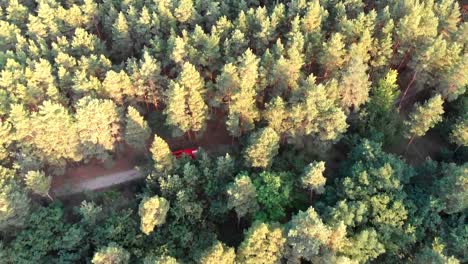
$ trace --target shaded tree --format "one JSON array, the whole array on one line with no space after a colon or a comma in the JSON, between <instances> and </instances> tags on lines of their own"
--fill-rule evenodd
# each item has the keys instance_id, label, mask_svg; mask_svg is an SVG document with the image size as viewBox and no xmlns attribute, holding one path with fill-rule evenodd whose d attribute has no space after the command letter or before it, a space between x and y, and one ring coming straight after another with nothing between
<instances>
[{"instance_id":1,"label":"shaded tree","mask_svg":"<svg viewBox=\"0 0 468 264\"><path fill-rule=\"evenodd\" d=\"M51 185L52 177L50 176L46 176L44 172L40 171L30 171L25 175L25 179L26 187L35 193L40 195L42 196L46 196L50 199L53 200L49 193L49 192Z\"/></svg>"},{"instance_id":2,"label":"shaded tree","mask_svg":"<svg viewBox=\"0 0 468 264\"><path fill-rule=\"evenodd\" d=\"M0 166L0 202L2 210L0 212L0 230L6 230L9 228L22 227L24 224L29 214L30 205L30 201L26 193L16 178L16 171Z\"/></svg>"},{"instance_id":3,"label":"shaded tree","mask_svg":"<svg viewBox=\"0 0 468 264\"><path fill-rule=\"evenodd\" d=\"M442 167L442 177L436 182L437 190L436 194L441 200L444 205L443 211L447 213L447 214L451 214L465 211L468 207L468 164L458 165L452 164L444 164Z\"/></svg>"}]
</instances>

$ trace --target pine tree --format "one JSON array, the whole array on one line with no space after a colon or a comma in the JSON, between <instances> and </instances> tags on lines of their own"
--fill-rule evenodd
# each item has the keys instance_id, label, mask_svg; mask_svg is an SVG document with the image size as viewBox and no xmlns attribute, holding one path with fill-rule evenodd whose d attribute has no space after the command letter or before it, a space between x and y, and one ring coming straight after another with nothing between
<instances>
[{"instance_id":1,"label":"pine tree","mask_svg":"<svg viewBox=\"0 0 468 264\"><path fill-rule=\"evenodd\" d=\"M439 94L427 100L423 105L416 104L414 110L410 113L409 118L405 123L407 132L407 137L411 138L408 144L409 145L415 137L419 137L424 136L427 131L438 123L442 120L442 116L444 112L443 105L444 102Z\"/></svg>"},{"instance_id":2,"label":"pine tree","mask_svg":"<svg viewBox=\"0 0 468 264\"><path fill-rule=\"evenodd\" d=\"M457 26L460 21L461 16L460 11L460 7L457 1L451 0L444 0L439 2L435 3L434 8L434 12L439 21L438 32L442 32L444 34L454 34L457 30Z\"/></svg>"},{"instance_id":3,"label":"pine tree","mask_svg":"<svg viewBox=\"0 0 468 264\"><path fill-rule=\"evenodd\" d=\"M127 110L124 138L127 143L134 148L138 150L145 150L147 142L151 134L151 131L144 119L136 109L131 106L129 106Z\"/></svg>"},{"instance_id":4,"label":"pine tree","mask_svg":"<svg viewBox=\"0 0 468 264\"><path fill-rule=\"evenodd\" d=\"M232 94L229 103L229 111L226 123L228 130L232 136L241 136L244 132L249 131L255 128L254 122L259 119L259 113L255 103L256 91L256 83L258 76L258 67L259 59L254 55L249 48L239 60L239 64L237 72L238 77L233 79L238 81L237 87L232 88Z\"/></svg>"},{"instance_id":5,"label":"pine tree","mask_svg":"<svg viewBox=\"0 0 468 264\"><path fill-rule=\"evenodd\" d=\"M144 197L140 203L138 212L141 219L141 224L140 228L142 232L148 235L153 232L154 228L161 225L165 223L166 219L166 216L170 206L168 201L162 197L155 196L151 197Z\"/></svg>"},{"instance_id":6,"label":"pine tree","mask_svg":"<svg viewBox=\"0 0 468 264\"><path fill-rule=\"evenodd\" d=\"M323 49L319 57L319 62L324 70L324 77L326 77L330 74L333 74L337 69L341 68L345 60L344 58L346 53L345 50L345 46L343 42L343 36L339 33L335 33L331 35L329 40L323 43Z\"/></svg>"},{"instance_id":7,"label":"pine tree","mask_svg":"<svg viewBox=\"0 0 468 264\"><path fill-rule=\"evenodd\" d=\"M95 157L102 161L107 161L110 157L108 151L114 151L117 142L120 138L119 132L120 126L119 122L121 113L119 108L110 100L94 99L90 97L84 97L77 102L76 107L76 124L80 140L82 147L82 151L85 161Z\"/></svg>"},{"instance_id":8,"label":"pine tree","mask_svg":"<svg viewBox=\"0 0 468 264\"><path fill-rule=\"evenodd\" d=\"M168 96L167 108L164 110L167 117L166 123L174 127L173 134L179 136L187 132L200 132L204 130L208 116L208 108L204 100L205 88L204 82L200 75L196 70L194 66L187 62L182 66L182 72L175 82L171 82L167 98Z\"/></svg>"},{"instance_id":9,"label":"pine tree","mask_svg":"<svg viewBox=\"0 0 468 264\"><path fill-rule=\"evenodd\" d=\"M20 185L16 177L16 172L12 170L0 166L0 202L2 210L0 212L0 230L4 231L10 228L21 227L25 222L29 214L30 205L30 201L26 193Z\"/></svg>"},{"instance_id":10,"label":"pine tree","mask_svg":"<svg viewBox=\"0 0 468 264\"><path fill-rule=\"evenodd\" d=\"M233 248L231 248L222 243L218 241L216 241L212 246L205 250L200 258L199 263L202 264L234 264L236 255Z\"/></svg>"},{"instance_id":11,"label":"pine tree","mask_svg":"<svg viewBox=\"0 0 468 264\"><path fill-rule=\"evenodd\" d=\"M40 171L30 171L26 174L25 179L26 187L35 193L41 195L41 196L45 196L53 200L49 193L49 192L51 185L52 177L50 176L46 176L44 172Z\"/></svg>"},{"instance_id":12,"label":"pine tree","mask_svg":"<svg viewBox=\"0 0 468 264\"><path fill-rule=\"evenodd\" d=\"M174 158L168 145L163 139L156 135L155 134L150 150L154 164L154 167L157 172L162 173L167 173L171 171L174 165Z\"/></svg>"},{"instance_id":13,"label":"pine tree","mask_svg":"<svg viewBox=\"0 0 468 264\"><path fill-rule=\"evenodd\" d=\"M130 100L134 96L132 83L130 78L125 71L116 72L112 71L108 71L102 85L103 89L105 92L107 97L109 97L113 99L120 104L123 104L125 98L129 97Z\"/></svg>"},{"instance_id":14,"label":"pine tree","mask_svg":"<svg viewBox=\"0 0 468 264\"><path fill-rule=\"evenodd\" d=\"M91 261L94 264L125 264L129 263L130 259L130 254L124 248L113 242L111 242L108 246L101 248L96 252L95 253Z\"/></svg>"},{"instance_id":15,"label":"pine tree","mask_svg":"<svg viewBox=\"0 0 468 264\"><path fill-rule=\"evenodd\" d=\"M453 125L452 130L450 134L450 141L458 146L468 146L468 115L466 114L461 118Z\"/></svg>"},{"instance_id":16,"label":"pine tree","mask_svg":"<svg viewBox=\"0 0 468 264\"><path fill-rule=\"evenodd\" d=\"M275 130L278 135L282 135L287 132L291 130L292 128L287 120L289 116L289 109L287 109L285 103L282 98L278 96L272 100L266 105L266 109L263 113L263 118L268 122L268 126Z\"/></svg>"},{"instance_id":17,"label":"pine tree","mask_svg":"<svg viewBox=\"0 0 468 264\"><path fill-rule=\"evenodd\" d=\"M10 145L13 141L13 136L12 125L7 121L0 121L0 164L7 161L7 159L10 155L10 153L8 149Z\"/></svg>"},{"instance_id":18,"label":"pine tree","mask_svg":"<svg viewBox=\"0 0 468 264\"><path fill-rule=\"evenodd\" d=\"M260 168L267 168L271 166L274 157L278 154L279 144L279 136L271 127L267 127L251 134L249 138L249 144L244 153L244 155L246 162L249 166Z\"/></svg>"},{"instance_id":19,"label":"pine tree","mask_svg":"<svg viewBox=\"0 0 468 264\"><path fill-rule=\"evenodd\" d=\"M229 184L227 188L228 204L228 209L235 209L239 222L241 218L245 217L254 213L258 210L258 204L256 198L256 190L249 176L244 174L239 174L235 179L233 183Z\"/></svg>"},{"instance_id":20,"label":"pine tree","mask_svg":"<svg viewBox=\"0 0 468 264\"><path fill-rule=\"evenodd\" d=\"M464 212L468 207L468 187L467 183L468 179L468 164L457 165L452 163L450 164L443 164L442 169L442 177L437 180L436 184L437 188L436 194L444 205L443 211L448 214L452 214L460 212Z\"/></svg>"},{"instance_id":21,"label":"pine tree","mask_svg":"<svg viewBox=\"0 0 468 264\"><path fill-rule=\"evenodd\" d=\"M38 105L47 98L56 102L63 102L63 98L58 89L55 78L52 73L52 66L48 61L44 59L40 59L39 61L32 63L30 68L26 68L25 72L25 76L27 80L27 85L24 90L20 92L22 97L26 104L34 106Z\"/></svg>"},{"instance_id":22,"label":"pine tree","mask_svg":"<svg viewBox=\"0 0 468 264\"><path fill-rule=\"evenodd\" d=\"M126 68L129 73L132 85L134 88L134 92L138 99L147 103L153 103L157 107L159 103L163 98L163 90L165 82L164 78L161 74L161 65L155 58L150 55L148 50L145 50L141 60L137 61L135 59L131 59L127 62L127 66Z\"/></svg>"},{"instance_id":23,"label":"pine tree","mask_svg":"<svg viewBox=\"0 0 468 264\"><path fill-rule=\"evenodd\" d=\"M280 263L282 258L284 245L286 240L283 235L283 231L280 225L275 223L271 224L267 224L257 221L252 224L252 226L246 231L244 241L239 246L238 250L237 261L240 263L252 264L257 263L273 264Z\"/></svg>"},{"instance_id":24,"label":"pine tree","mask_svg":"<svg viewBox=\"0 0 468 264\"><path fill-rule=\"evenodd\" d=\"M325 164L323 161L319 162L314 162L309 164L305 169L304 173L301 179L302 184L311 192L311 194L314 192L318 194L322 194L325 190L324 188L326 181L326 179L323 174L325 170Z\"/></svg>"},{"instance_id":25,"label":"pine tree","mask_svg":"<svg viewBox=\"0 0 468 264\"><path fill-rule=\"evenodd\" d=\"M361 118L365 118L367 123L366 125L371 136L375 136L376 133L381 133L384 137L384 142L388 143L393 141L400 131L401 129L401 120L398 111L394 105L396 100L400 94L399 87L397 83L397 72L391 69L384 78L380 79L377 85L371 88L371 95L368 103L365 108L367 116Z\"/></svg>"},{"instance_id":26,"label":"pine tree","mask_svg":"<svg viewBox=\"0 0 468 264\"><path fill-rule=\"evenodd\" d=\"M120 12L114 22L112 26L112 53L115 58L122 60L128 57L132 52L132 41L130 36L130 32L127 20L124 14Z\"/></svg>"},{"instance_id":27,"label":"pine tree","mask_svg":"<svg viewBox=\"0 0 468 264\"><path fill-rule=\"evenodd\" d=\"M294 215L288 225L290 229L286 230L287 238L286 242L287 246L286 253L288 260L294 263L300 261L301 259L315 263L317 263L329 254L334 255L346 244L346 230L343 225L333 228L324 224L322 220L313 207L309 207L306 212L300 211L295 215Z\"/></svg>"},{"instance_id":28,"label":"pine tree","mask_svg":"<svg viewBox=\"0 0 468 264\"><path fill-rule=\"evenodd\" d=\"M96 223L103 209L102 206L97 205L93 202L88 202L86 200L82 201L78 210L84 222L92 226L94 226Z\"/></svg>"},{"instance_id":29,"label":"pine tree","mask_svg":"<svg viewBox=\"0 0 468 264\"><path fill-rule=\"evenodd\" d=\"M190 23L195 19L196 11L193 5L194 5L193 0L181 0L179 1L178 2L178 6L175 8L174 13L174 17L181 23Z\"/></svg>"},{"instance_id":30,"label":"pine tree","mask_svg":"<svg viewBox=\"0 0 468 264\"><path fill-rule=\"evenodd\" d=\"M343 71L340 82L341 90L340 97L341 95L341 104L344 109L358 110L361 105L365 103L368 99L370 87L370 83L368 80L369 77L366 72L367 70L367 66L361 58L357 57L353 57Z\"/></svg>"}]
</instances>

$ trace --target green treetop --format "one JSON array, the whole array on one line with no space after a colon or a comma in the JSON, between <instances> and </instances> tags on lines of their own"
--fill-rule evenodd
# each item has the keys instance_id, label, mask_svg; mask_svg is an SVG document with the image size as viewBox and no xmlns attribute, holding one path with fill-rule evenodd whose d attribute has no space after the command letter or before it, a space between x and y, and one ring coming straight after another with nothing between
<instances>
[{"instance_id":1,"label":"green treetop","mask_svg":"<svg viewBox=\"0 0 468 264\"><path fill-rule=\"evenodd\" d=\"M441 200L444 204L444 212L451 214L465 211L468 207L468 164L466 163L458 166L452 163L451 164L443 165L442 170L442 177L436 182L437 188L437 196L439 196Z\"/></svg>"},{"instance_id":2,"label":"green treetop","mask_svg":"<svg viewBox=\"0 0 468 264\"><path fill-rule=\"evenodd\" d=\"M154 167L157 172L161 173L170 172L172 169L174 165L174 158L168 145L163 139L156 135L155 134L150 150L154 164Z\"/></svg>"},{"instance_id":3,"label":"green treetop","mask_svg":"<svg viewBox=\"0 0 468 264\"><path fill-rule=\"evenodd\" d=\"M166 222L166 216L169 209L169 203L166 199L156 196L151 197L144 197L140 203L138 212L141 219L141 223L140 228L142 232L148 235L153 232L154 228L163 224Z\"/></svg>"},{"instance_id":4,"label":"green treetop","mask_svg":"<svg viewBox=\"0 0 468 264\"><path fill-rule=\"evenodd\" d=\"M166 123L174 127L173 134L179 136L187 132L201 132L205 127L208 116L208 108L204 100L205 89L205 85L203 80L193 65L187 62L182 65L182 71L176 81L172 81L167 95L168 99L165 111L167 118Z\"/></svg>"},{"instance_id":5,"label":"green treetop","mask_svg":"<svg viewBox=\"0 0 468 264\"><path fill-rule=\"evenodd\" d=\"M147 124L147 123L137 110L133 107L129 106L127 110L127 114L125 120L125 129L124 138L127 143L134 148L138 150L146 150L146 144L151 134L151 131Z\"/></svg>"},{"instance_id":6,"label":"green treetop","mask_svg":"<svg viewBox=\"0 0 468 264\"><path fill-rule=\"evenodd\" d=\"M13 227L21 227L24 223L29 214L30 205L30 201L26 193L16 178L16 171L8 169L0 166L0 203L1 207L0 214L0 230L6 230Z\"/></svg>"},{"instance_id":7,"label":"green treetop","mask_svg":"<svg viewBox=\"0 0 468 264\"><path fill-rule=\"evenodd\" d=\"M80 141L82 145L83 156L88 160L93 157L96 157L103 161L110 159L107 151L114 151L120 136L119 133L120 109L116 106L114 102L110 100L94 99L90 97L84 97L77 102L76 107L76 124Z\"/></svg>"},{"instance_id":8,"label":"green treetop","mask_svg":"<svg viewBox=\"0 0 468 264\"><path fill-rule=\"evenodd\" d=\"M461 118L453 125L452 130L450 136L450 141L455 144L459 146L468 146L468 114L466 114Z\"/></svg>"},{"instance_id":9,"label":"green treetop","mask_svg":"<svg viewBox=\"0 0 468 264\"><path fill-rule=\"evenodd\" d=\"M311 193L314 192L318 194L322 194L324 192L324 188L326 181L326 179L323 174L325 170L325 164L323 161L319 162L314 161L314 162L309 164L305 169L304 173L301 179L302 184L308 189Z\"/></svg>"},{"instance_id":10,"label":"green treetop","mask_svg":"<svg viewBox=\"0 0 468 264\"><path fill-rule=\"evenodd\" d=\"M255 187L252 182L248 175L240 174L235 178L234 182L230 184L227 188L228 202L228 209L235 209L239 220L244 217L257 211L258 205L256 198L257 195Z\"/></svg>"},{"instance_id":11,"label":"green treetop","mask_svg":"<svg viewBox=\"0 0 468 264\"><path fill-rule=\"evenodd\" d=\"M240 245L238 249L237 260L239 263L254 264L258 263L273 264L277 264L281 263L284 247L286 240L283 234L283 230L279 224L268 224L256 221L252 225L246 232L244 240Z\"/></svg>"},{"instance_id":12,"label":"green treetop","mask_svg":"<svg viewBox=\"0 0 468 264\"><path fill-rule=\"evenodd\" d=\"M306 212L300 211L295 215L292 218L288 224L289 228L286 232L287 243L286 256L291 263L300 263L301 259L315 263L321 263L321 261L326 261L326 257L331 257L328 255L337 255L342 248L346 245L347 241L345 237L346 235L346 229L343 225L339 225L335 228L331 228L323 223L320 217L316 212L312 206Z\"/></svg>"},{"instance_id":13,"label":"green treetop","mask_svg":"<svg viewBox=\"0 0 468 264\"><path fill-rule=\"evenodd\" d=\"M417 137L424 136L427 131L438 123L442 120L442 116L444 112L443 105L444 101L440 95L436 95L428 100L423 104L421 105L417 103L414 110L410 113L408 121L405 122L407 129L407 136L412 138Z\"/></svg>"},{"instance_id":14,"label":"green treetop","mask_svg":"<svg viewBox=\"0 0 468 264\"><path fill-rule=\"evenodd\" d=\"M278 154L279 144L279 136L271 127L267 127L251 134L249 138L249 145L245 150L244 155L246 162L249 166L260 168L267 168L271 166L274 157Z\"/></svg>"},{"instance_id":15,"label":"green treetop","mask_svg":"<svg viewBox=\"0 0 468 264\"><path fill-rule=\"evenodd\" d=\"M217 240L214 244L203 252L199 260L199 264L234 264L235 262L236 254L233 248L231 248L222 243L218 241Z\"/></svg>"},{"instance_id":16,"label":"green treetop","mask_svg":"<svg viewBox=\"0 0 468 264\"><path fill-rule=\"evenodd\" d=\"M26 174L25 179L26 187L35 193L40 195L42 196L46 196L53 200L50 195L49 192L51 185L52 177L50 176L46 176L44 172L40 171L30 171Z\"/></svg>"},{"instance_id":17,"label":"green treetop","mask_svg":"<svg viewBox=\"0 0 468 264\"><path fill-rule=\"evenodd\" d=\"M94 264L125 264L129 263L130 258L130 254L123 248L115 243L110 243L109 245L100 249L96 252L95 253L91 261Z\"/></svg>"}]
</instances>

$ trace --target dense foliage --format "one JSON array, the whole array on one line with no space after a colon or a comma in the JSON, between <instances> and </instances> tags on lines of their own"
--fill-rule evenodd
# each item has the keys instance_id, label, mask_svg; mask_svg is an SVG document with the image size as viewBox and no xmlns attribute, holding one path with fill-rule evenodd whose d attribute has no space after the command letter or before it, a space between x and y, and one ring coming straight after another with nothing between
<instances>
[{"instance_id":1,"label":"dense foliage","mask_svg":"<svg viewBox=\"0 0 468 264\"><path fill-rule=\"evenodd\" d=\"M0 0L0 258L2 263L204 263L461 263L468 262L468 164L468 25L464 20L457 0L285 0ZM64 179L69 168L92 164L109 168L130 152L138 158L138 171L146 181L124 192L114 190L79 195L78 201L57 195L53 179ZM180 146L201 146L194 158L172 156L176 143Z\"/></svg>"}]
</instances>

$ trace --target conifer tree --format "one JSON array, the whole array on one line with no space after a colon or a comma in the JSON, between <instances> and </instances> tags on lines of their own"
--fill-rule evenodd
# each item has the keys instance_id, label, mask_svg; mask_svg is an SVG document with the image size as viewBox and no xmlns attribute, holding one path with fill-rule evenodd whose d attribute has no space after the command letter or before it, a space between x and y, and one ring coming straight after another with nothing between
<instances>
[{"instance_id":1,"label":"conifer tree","mask_svg":"<svg viewBox=\"0 0 468 264\"><path fill-rule=\"evenodd\" d=\"M53 200L49 193L49 192L51 185L52 177L50 176L46 176L44 172L40 171L30 171L26 174L25 179L26 187L32 191L33 192L42 196L45 196Z\"/></svg>"},{"instance_id":2,"label":"conifer tree","mask_svg":"<svg viewBox=\"0 0 468 264\"><path fill-rule=\"evenodd\" d=\"M340 94L341 104L344 109L358 110L360 106L364 104L368 99L370 87L370 83L368 80L367 70L367 66L361 58L357 57L353 57L346 67L343 71L340 82L341 90Z\"/></svg>"},{"instance_id":3,"label":"conifer tree","mask_svg":"<svg viewBox=\"0 0 468 264\"><path fill-rule=\"evenodd\" d=\"M174 13L174 17L181 23L191 23L194 18L195 20L196 9L195 11L193 0L181 0L179 1L178 2L178 6L175 8Z\"/></svg>"},{"instance_id":4,"label":"conifer tree","mask_svg":"<svg viewBox=\"0 0 468 264\"><path fill-rule=\"evenodd\" d=\"M278 154L279 144L279 136L271 127L267 127L251 134L249 138L249 144L244 153L244 155L246 162L249 166L260 168L267 168L271 166L274 157Z\"/></svg>"},{"instance_id":5,"label":"conifer tree","mask_svg":"<svg viewBox=\"0 0 468 264\"><path fill-rule=\"evenodd\" d=\"M444 205L443 211L448 214L452 214L465 211L468 207L468 164L457 165L452 163L450 164L444 164L442 167L442 177L436 182L437 190L436 194Z\"/></svg>"},{"instance_id":6,"label":"conifer tree","mask_svg":"<svg viewBox=\"0 0 468 264\"><path fill-rule=\"evenodd\" d=\"M256 190L249 176L244 174L239 174L232 183L228 185L227 189L228 203L228 209L235 209L239 222L241 218L242 218L252 214L258 210L258 204L256 198Z\"/></svg>"},{"instance_id":7,"label":"conifer tree","mask_svg":"<svg viewBox=\"0 0 468 264\"><path fill-rule=\"evenodd\" d=\"M175 82L171 82L167 97L168 97L167 108L164 110L167 117L166 123L174 127L173 134L179 136L187 132L188 132L190 137L190 132L200 132L204 130L208 116L208 108L204 100L205 89L205 85L203 80L193 65L187 62L182 66L182 72Z\"/></svg>"},{"instance_id":8,"label":"conifer tree","mask_svg":"<svg viewBox=\"0 0 468 264\"><path fill-rule=\"evenodd\" d=\"M16 177L16 171L0 166L0 202L2 210L0 210L0 230L6 230L13 227L20 227L24 224L29 213L30 205L30 201L26 193L20 185Z\"/></svg>"},{"instance_id":9,"label":"conifer tree","mask_svg":"<svg viewBox=\"0 0 468 264\"><path fill-rule=\"evenodd\" d=\"M398 111L394 106L396 100L400 94L397 82L397 72L391 69L384 78L380 79L377 85L371 88L371 95L368 103L366 106L366 112L367 116L361 118L365 118L371 135L375 135L375 133L382 133L384 137L385 142L389 141L391 142L401 130L401 123Z\"/></svg>"},{"instance_id":10,"label":"conifer tree","mask_svg":"<svg viewBox=\"0 0 468 264\"><path fill-rule=\"evenodd\" d=\"M290 122L288 122L289 113L285 103L281 97L277 96L266 105L266 109L263 113L263 118L268 122L268 126L275 130L278 135L282 135L292 129L289 125Z\"/></svg>"},{"instance_id":11,"label":"conifer tree","mask_svg":"<svg viewBox=\"0 0 468 264\"><path fill-rule=\"evenodd\" d=\"M174 165L174 158L168 145L163 139L156 135L155 134L150 150L154 164L154 167L157 172L162 173L166 173L171 171Z\"/></svg>"},{"instance_id":12,"label":"conifer tree","mask_svg":"<svg viewBox=\"0 0 468 264\"><path fill-rule=\"evenodd\" d=\"M237 76L233 77L233 81L238 81L237 86L232 88L232 94L229 99L229 111L226 122L228 130L232 136L241 136L244 132L249 131L255 128L254 122L259 119L259 113L257 108L255 99L256 95L256 83L258 76L258 66L259 60L249 48L239 60L239 65L237 69Z\"/></svg>"},{"instance_id":13,"label":"conifer tree","mask_svg":"<svg viewBox=\"0 0 468 264\"><path fill-rule=\"evenodd\" d=\"M450 141L458 146L468 146L468 115L466 114L461 118L453 125L452 130L450 134Z\"/></svg>"},{"instance_id":14,"label":"conifer tree","mask_svg":"<svg viewBox=\"0 0 468 264\"><path fill-rule=\"evenodd\" d=\"M147 142L151 134L151 131L147 124L147 123L137 110L133 106L129 106L127 110L127 115L126 115L124 139L129 145L138 150L145 150Z\"/></svg>"},{"instance_id":15,"label":"conifer tree","mask_svg":"<svg viewBox=\"0 0 468 264\"><path fill-rule=\"evenodd\" d=\"M333 74L337 69L341 68L345 60L345 56L346 52L345 50L345 46L343 42L343 36L339 33L335 33L331 35L329 40L323 43L323 49L319 57L319 62L324 70L324 76L327 77L331 73Z\"/></svg>"},{"instance_id":16,"label":"conifer tree","mask_svg":"<svg viewBox=\"0 0 468 264\"><path fill-rule=\"evenodd\" d=\"M314 162L309 164L305 169L304 173L301 179L302 183L311 193L311 194L314 192L318 194L322 194L324 192L324 188L326 180L326 179L323 175L323 173L325 169L325 164L323 161L319 162Z\"/></svg>"},{"instance_id":17,"label":"conifer tree","mask_svg":"<svg viewBox=\"0 0 468 264\"><path fill-rule=\"evenodd\" d=\"M125 16L121 11L116 18L112 26L112 53L116 59L122 60L126 58L131 54L132 50L132 41L130 35L129 25Z\"/></svg>"},{"instance_id":18,"label":"conifer tree","mask_svg":"<svg viewBox=\"0 0 468 264\"><path fill-rule=\"evenodd\" d=\"M289 223L289 228L286 232L287 256L288 260L292 262L300 262L301 259L313 262L323 261L324 256L337 254L346 243L346 229L344 225L340 225L335 229L324 224L312 206L304 212L299 210L298 214L294 215Z\"/></svg>"},{"instance_id":19,"label":"conifer tree","mask_svg":"<svg viewBox=\"0 0 468 264\"><path fill-rule=\"evenodd\" d=\"M112 241L109 245L100 249L96 252L95 253L91 261L94 264L125 264L129 263L130 259L130 254L124 248L113 242Z\"/></svg>"},{"instance_id":20,"label":"conifer tree","mask_svg":"<svg viewBox=\"0 0 468 264\"><path fill-rule=\"evenodd\" d=\"M87 202L85 199L80 205L79 210L78 208L79 213L85 222L90 225L93 226L95 225L103 209L102 206L97 205L93 202Z\"/></svg>"},{"instance_id":21,"label":"conifer tree","mask_svg":"<svg viewBox=\"0 0 468 264\"><path fill-rule=\"evenodd\" d=\"M38 106L41 102L47 98L56 102L63 102L63 98L60 93L56 84L55 78L52 73L52 66L48 61L44 59L40 59L39 61L32 63L31 68L26 68L25 72L25 76L27 80L27 86L24 91L20 91L25 94L21 96L26 103L34 106Z\"/></svg>"},{"instance_id":22,"label":"conifer tree","mask_svg":"<svg viewBox=\"0 0 468 264\"><path fill-rule=\"evenodd\" d=\"M125 71L115 72L111 70L107 72L104 80L102 86L107 96L115 100L119 103L122 104L128 95L131 99L133 95L134 96L132 83L130 78Z\"/></svg>"},{"instance_id":23,"label":"conifer tree","mask_svg":"<svg viewBox=\"0 0 468 264\"><path fill-rule=\"evenodd\" d=\"M268 224L256 221L252 225L246 232L244 240L240 245L238 249L237 260L240 263L252 264L257 263L273 264L280 263L282 258L284 245L286 240L283 235L283 231L280 225L276 223Z\"/></svg>"},{"instance_id":24,"label":"conifer tree","mask_svg":"<svg viewBox=\"0 0 468 264\"><path fill-rule=\"evenodd\" d=\"M410 140L408 144L409 145L415 137L419 137L424 136L427 131L438 123L442 120L442 116L444 112L443 105L444 102L439 94L427 100L423 105L416 104L414 110L410 113L409 118L405 123L406 126L407 136Z\"/></svg>"},{"instance_id":25,"label":"conifer tree","mask_svg":"<svg viewBox=\"0 0 468 264\"><path fill-rule=\"evenodd\" d=\"M444 0L439 2L435 3L434 8L434 12L439 21L438 32L442 32L444 34L454 34L457 30L457 25L460 21L461 16L460 12L460 8L458 2L453 0Z\"/></svg>"},{"instance_id":26,"label":"conifer tree","mask_svg":"<svg viewBox=\"0 0 468 264\"><path fill-rule=\"evenodd\" d=\"M3 162L3 161L7 161L8 156L9 157L10 153L8 149L10 145L13 141L12 125L7 121L0 121L0 164L4 163Z\"/></svg>"},{"instance_id":27,"label":"conifer tree","mask_svg":"<svg viewBox=\"0 0 468 264\"><path fill-rule=\"evenodd\" d=\"M155 196L151 197L144 197L140 203L138 212L141 220L140 230L147 235L153 232L154 228L161 225L165 223L166 219L166 216L170 206L168 201L162 197Z\"/></svg>"},{"instance_id":28,"label":"conifer tree","mask_svg":"<svg viewBox=\"0 0 468 264\"><path fill-rule=\"evenodd\" d=\"M76 109L76 124L80 140L82 147L82 151L85 161L95 157L100 160L105 161L109 159L109 155L108 151L114 151L116 144L120 137L119 132L120 126L119 122L121 113L119 108L110 100L94 99L90 97L84 97L77 102Z\"/></svg>"},{"instance_id":29,"label":"conifer tree","mask_svg":"<svg viewBox=\"0 0 468 264\"><path fill-rule=\"evenodd\" d=\"M150 55L148 50L145 50L141 60L137 61L134 59L128 60L126 69L129 73L134 92L139 101L141 100L147 103L150 102L154 104L156 108L163 98L163 84L166 82L161 74L161 65L155 58Z\"/></svg>"},{"instance_id":30,"label":"conifer tree","mask_svg":"<svg viewBox=\"0 0 468 264\"><path fill-rule=\"evenodd\" d=\"M235 262L236 255L233 248L231 248L222 243L218 241L216 241L213 245L204 251L201 256L199 262L201 264L234 264Z\"/></svg>"}]
</instances>

